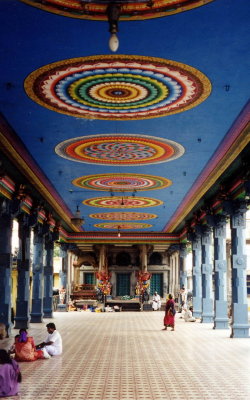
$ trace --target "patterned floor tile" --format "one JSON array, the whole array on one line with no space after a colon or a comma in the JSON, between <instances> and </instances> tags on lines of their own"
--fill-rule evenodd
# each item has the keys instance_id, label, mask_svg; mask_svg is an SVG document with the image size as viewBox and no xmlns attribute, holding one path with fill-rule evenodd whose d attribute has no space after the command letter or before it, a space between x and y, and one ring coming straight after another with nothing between
<instances>
[{"instance_id":1,"label":"patterned floor tile","mask_svg":"<svg viewBox=\"0 0 250 400\"><path fill-rule=\"evenodd\" d=\"M230 330L212 330L212 324L186 323L176 316L176 331L162 331L163 312L152 313L148 312L104 313L88 313L72 312L70 313L55 313L53 321L62 335L64 348L63 355L47 360L40 360L30 363L20 363L23 376L21 387L20 396L11 398L17 400L161 400L229 400L233 399L246 400L250 399L250 348L248 339L230 339ZM46 325L50 320L46 320L41 324L31 324L29 331L37 343L42 341L46 335ZM11 338L2 341L2 347L9 348L17 331L13 330Z\"/></svg>"}]
</instances>

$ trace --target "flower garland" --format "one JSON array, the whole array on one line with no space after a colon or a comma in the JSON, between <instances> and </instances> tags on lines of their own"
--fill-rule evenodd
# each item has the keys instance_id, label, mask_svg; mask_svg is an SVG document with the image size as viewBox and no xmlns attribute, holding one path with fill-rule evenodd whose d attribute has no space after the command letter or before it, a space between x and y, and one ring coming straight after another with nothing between
<instances>
[{"instance_id":1,"label":"flower garland","mask_svg":"<svg viewBox=\"0 0 250 400\"><path fill-rule=\"evenodd\" d=\"M137 282L135 290L136 291L136 295L141 295L146 291L149 286L151 277L151 274L147 272L145 272L139 271L137 275Z\"/></svg>"},{"instance_id":2,"label":"flower garland","mask_svg":"<svg viewBox=\"0 0 250 400\"><path fill-rule=\"evenodd\" d=\"M105 270L101 270L103 271L98 271L96 274L96 278L97 278L99 282L98 282L97 286L101 291L104 295L110 295L112 286L110 282L111 274Z\"/></svg>"}]
</instances>

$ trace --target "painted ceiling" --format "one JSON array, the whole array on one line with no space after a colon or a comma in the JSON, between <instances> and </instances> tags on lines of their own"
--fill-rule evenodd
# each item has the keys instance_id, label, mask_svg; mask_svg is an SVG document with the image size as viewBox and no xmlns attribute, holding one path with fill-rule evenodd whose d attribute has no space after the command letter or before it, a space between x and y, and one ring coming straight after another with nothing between
<instances>
[{"instance_id":1,"label":"painted ceiling","mask_svg":"<svg viewBox=\"0 0 250 400\"><path fill-rule=\"evenodd\" d=\"M120 6L119 32L119 47L115 54L110 51L108 45L110 33L106 14L110 1L74 0L0 0L0 85L0 111L22 141L71 213L78 207L85 220L83 230L104 232L122 230L140 232L165 232L173 230L176 215L188 205L189 193L207 183L201 177L226 150L223 140L235 136L234 125L249 99L249 23L250 5L248 0L204 0L112 1Z\"/></svg>"}]
</instances>

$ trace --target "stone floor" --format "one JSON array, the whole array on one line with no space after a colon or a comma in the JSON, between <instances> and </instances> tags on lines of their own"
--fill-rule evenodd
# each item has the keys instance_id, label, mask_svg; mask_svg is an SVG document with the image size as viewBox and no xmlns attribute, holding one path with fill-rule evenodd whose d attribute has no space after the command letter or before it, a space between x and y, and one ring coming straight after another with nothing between
<instances>
[{"instance_id":1,"label":"stone floor","mask_svg":"<svg viewBox=\"0 0 250 400\"><path fill-rule=\"evenodd\" d=\"M55 313L53 321L62 335L64 348L63 355L47 360L39 360L29 363L20 363L23 379L19 396L11 398L26 400L167 400L201 400L205 399L218 400L250 400L250 339L229 339L230 330L212 330L212 324L186 323L176 315L176 331L161 331L164 312L154 312L94 313L83 312ZM34 336L36 342L41 342L46 334L45 325L49 320L42 324L32 324L28 332ZM1 342L0 346L5 349L13 342L12 337ZM13 338L17 331L13 330Z\"/></svg>"}]
</instances>

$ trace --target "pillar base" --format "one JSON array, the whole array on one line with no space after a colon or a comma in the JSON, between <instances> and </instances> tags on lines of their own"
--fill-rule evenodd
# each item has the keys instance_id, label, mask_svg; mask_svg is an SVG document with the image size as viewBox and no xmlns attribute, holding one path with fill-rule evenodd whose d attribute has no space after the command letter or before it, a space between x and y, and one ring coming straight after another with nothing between
<instances>
[{"instance_id":1,"label":"pillar base","mask_svg":"<svg viewBox=\"0 0 250 400\"><path fill-rule=\"evenodd\" d=\"M44 311L43 319L44 318L53 318L53 312L49 311L48 312Z\"/></svg>"},{"instance_id":2,"label":"pillar base","mask_svg":"<svg viewBox=\"0 0 250 400\"><path fill-rule=\"evenodd\" d=\"M214 316L211 314L202 314L201 318L201 322L204 323L212 323L214 320Z\"/></svg>"},{"instance_id":3,"label":"pillar base","mask_svg":"<svg viewBox=\"0 0 250 400\"><path fill-rule=\"evenodd\" d=\"M14 329L28 329L29 327L29 320L16 317L14 320L15 320L15 324Z\"/></svg>"},{"instance_id":4,"label":"pillar base","mask_svg":"<svg viewBox=\"0 0 250 400\"><path fill-rule=\"evenodd\" d=\"M228 318L216 318L214 321L214 325L213 329L228 329L229 327L229 322Z\"/></svg>"},{"instance_id":5,"label":"pillar base","mask_svg":"<svg viewBox=\"0 0 250 400\"><path fill-rule=\"evenodd\" d=\"M207 317L201 317L201 323L213 323L213 318Z\"/></svg>"},{"instance_id":6,"label":"pillar base","mask_svg":"<svg viewBox=\"0 0 250 400\"><path fill-rule=\"evenodd\" d=\"M231 333L230 338L249 338L249 328L250 326L247 324L233 324L231 328L232 328L232 332Z\"/></svg>"},{"instance_id":7,"label":"pillar base","mask_svg":"<svg viewBox=\"0 0 250 400\"><path fill-rule=\"evenodd\" d=\"M198 310L194 310L193 312L193 316L196 318L201 318L202 312L201 310L196 311Z\"/></svg>"},{"instance_id":8,"label":"pillar base","mask_svg":"<svg viewBox=\"0 0 250 400\"><path fill-rule=\"evenodd\" d=\"M42 314L39 313L39 314L32 313L31 316L30 322L33 323L41 323L43 322L42 318Z\"/></svg>"}]
</instances>

